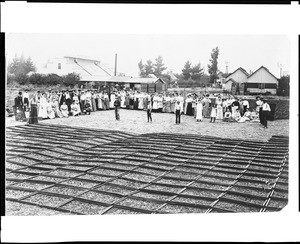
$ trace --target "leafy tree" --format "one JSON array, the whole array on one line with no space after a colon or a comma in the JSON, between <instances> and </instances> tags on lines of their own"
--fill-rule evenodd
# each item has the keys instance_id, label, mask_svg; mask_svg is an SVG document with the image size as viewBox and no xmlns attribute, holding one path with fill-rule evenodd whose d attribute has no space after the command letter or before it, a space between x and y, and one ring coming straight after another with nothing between
<instances>
[{"instance_id":1,"label":"leafy tree","mask_svg":"<svg viewBox=\"0 0 300 244\"><path fill-rule=\"evenodd\" d=\"M147 76L145 70L145 64L144 66L141 59L139 63L138 64L138 65L140 72L140 77L146 77Z\"/></svg>"},{"instance_id":2,"label":"leafy tree","mask_svg":"<svg viewBox=\"0 0 300 244\"><path fill-rule=\"evenodd\" d=\"M215 83L215 82L217 78L218 67L218 63L217 58L218 60L219 51L218 47L217 47L213 49L211 53L211 59L209 61L212 63L208 65L208 72L210 75L210 81L211 83Z\"/></svg>"},{"instance_id":3,"label":"leafy tree","mask_svg":"<svg viewBox=\"0 0 300 244\"><path fill-rule=\"evenodd\" d=\"M30 72L32 71L35 72L36 70L36 68L32 61L30 57L26 59L25 59L23 55L19 58L16 55L14 58L11 63L8 64L8 73L17 76L22 75L26 75Z\"/></svg>"},{"instance_id":4,"label":"leafy tree","mask_svg":"<svg viewBox=\"0 0 300 244\"><path fill-rule=\"evenodd\" d=\"M287 75L285 76L284 76L279 79L278 80L278 85L277 94L280 96L289 96L290 92L290 77L291 76Z\"/></svg>"},{"instance_id":5,"label":"leafy tree","mask_svg":"<svg viewBox=\"0 0 300 244\"><path fill-rule=\"evenodd\" d=\"M144 67L145 69L145 73L146 77L150 75L148 74L154 74L154 65L152 61L151 60L147 60L147 61Z\"/></svg>"},{"instance_id":6,"label":"leafy tree","mask_svg":"<svg viewBox=\"0 0 300 244\"><path fill-rule=\"evenodd\" d=\"M77 84L81 85L80 81L80 77L79 74L73 73L69 73L69 74L62 76L63 84L64 85L68 87L69 86L73 88L76 84Z\"/></svg>"},{"instance_id":7,"label":"leafy tree","mask_svg":"<svg viewBox=\"0 0 300 244\"><path fill-rule=\"evenodd\" d=\"M153 72L155 76L160 77L158 76L162 75L162 72L168 68L166 67L164 67L163 60L161 56L159 56L155 59L156 63L154 65L154 72Z\"/></svg>"},{"instance_id":8,"label":"leafy tree","mask_svg":"<svg viewBox=\"0 0 300 244\"><path fill-rule=\"evenodd\" d=\"M192 65L188 60L185 64L183 70L182 68L182 73L184 80L187 80L191 78L192 67L190 66Z\"/></svg>"},{"instance_id":9,"label":"leafy tree","mask_svg":"<svg viewBox=\"0 0 300 244\"><path fill-rule=\"evenodd\" d=\"M192 67L190 71L192 72L190 72L191 76L190 74L191 79L196 80L198 80L199 81L201 77L202 75L203 77L204 72L202 67L201 69L200 61L198 64Z\"/></svg>"}]
</instances>

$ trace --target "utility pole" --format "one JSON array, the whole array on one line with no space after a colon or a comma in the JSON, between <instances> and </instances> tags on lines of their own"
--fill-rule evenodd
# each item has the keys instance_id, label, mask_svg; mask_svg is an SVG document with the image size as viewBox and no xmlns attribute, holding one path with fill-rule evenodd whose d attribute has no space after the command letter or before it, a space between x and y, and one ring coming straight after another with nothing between
<instances>
[{"instance_id":1,"label":"utility pole","mask_svg":"<svg viewBox=\"0 0 300 244\"><path fill-rule=\"evenodd\" d=\"M117 74L117 54L115 54L115 65L114 76L118 75Z\"/></svg>"},{"instance_id":2,"label":"utility pole","mask_svg":"<svg viewBox=\"0 0 300 244\"><path fill-rule=\"evenodd\" d=\"M230 62L226 61L225 60L226 68L226 74L228 74L228 63Z\"/></svg>"},{"instance_id":3,"label":"utility pole","mask_svg":"<svg viewBox=\"0 0 300 244\"><path fill-rule=\"evenodd\" d=\"M280 79L282 76L282 64L278 62L277 66L280 68Z\"/></svg>"}]
</instances>

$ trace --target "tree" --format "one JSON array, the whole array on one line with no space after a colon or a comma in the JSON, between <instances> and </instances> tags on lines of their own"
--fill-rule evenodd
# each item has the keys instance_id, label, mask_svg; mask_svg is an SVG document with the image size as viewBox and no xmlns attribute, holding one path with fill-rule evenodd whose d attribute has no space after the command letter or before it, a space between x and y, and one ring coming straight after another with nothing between
<instances>
[{"instance_id":1,"label":"tree","mask_svg":"<svg viewBox=\"0 0 300 244\"><path fill-rule=\"evenodd\" d=\"M164 67L163 60L161 56L159 56L155 59L156 63L154 65L154 72L153 72L155 76L160 77L158 76L162 75L162 72L168 68L166 67Z\"/></svg>"},{"instance_id":2,"label":"tree","mask_svg":"<svg viewBox=\"0 0 300 244\"><path fill-rule=\"evenodd\" d=\"M182 68L182 73L184 80L187 80L191 78L191 72L192 70L191 65L192 65L188 60L185 64L183 70Z\"/></svg>"},{"instance_id":3,"label":"tree","mask_svg":"<svg viewBox=\"0 0 300 244\"><path fill-rule=\"evenodd\" d=\"M211 59L209 61L212 63L208 65L208 72L210 75L210 81L211 83L215 83L215 82L217 78L218 67L218 63L217 58L218 60L219 51L218 47L217 47L213 49L211 53Z\"/></svg>"},{"instance_id":4,"label":"tree","mask_svg":"<svg viewBox=\"0 0 300 244\"><path fill-rule=\"evenodd\" d=\"M191 68L190 72L191 76L190 74L191 79L199 81L201 77L202 75L203 77L204 72L202 67L201 69L200 61L199 63Z\"/></svg>"},{"instance_id":5,"label":"tree","mask_svg":"<svg viewBox=\"0 0 300 244\"><path fill-rule=\"evenodd\" d=\"M290 92L290 76L288 75L286 76L284 76L279 79L278 80L278 84L277 95L282 96L289 96Z\"/></svg>"},{"instance_id":6,"label":"tree","mask_svg":"<svg viewBox=\"0 0 300 244\"><path fill-rule=\"evenodd\" d=\"M23 55L19 58L16 55L14 58L11 63L8 64L8 73L11 74L15 75L16 77L20 75L26 75L30 72L32 71L35 72L36 70L36 68L32 61L30 57L26 59L25 59Z\"/></svg>"},{"instance_id":7,"label":"tree","mask_svg":"<svg viewBox=\"0 0 300 244\"><path fill-rule=\"evenodd\" d=\"M140 72L140 77L146 77L147 76L145 70L145 64L144 66L141 59L139 63L138 64L138 65Z\"/></svg>"},{"instance_id":8,"label":"tree","mask_svg":"<svg viewBox=\"0 0 300 244\"><path fill-rule=\"evenodd\" d=\"M80 77L79 74L74 73L70 73L68 74L63 76L62 78L63 80L63 84L68 87L69 86L73 88L76 84L81 85L80 81Z\"/></svg>"},{"instance_id":9,"label":"tree","mask_svg":"<svg viewBox=\"0 0 300 244\"><path fill-rule=\"evenodd\" d=\"M147 61L144 67L145 69L145 73L146 77L150 75L148 74L154 74L154 65L152 61L151 60L147 60Z\"/></svg>"}]
</instances>

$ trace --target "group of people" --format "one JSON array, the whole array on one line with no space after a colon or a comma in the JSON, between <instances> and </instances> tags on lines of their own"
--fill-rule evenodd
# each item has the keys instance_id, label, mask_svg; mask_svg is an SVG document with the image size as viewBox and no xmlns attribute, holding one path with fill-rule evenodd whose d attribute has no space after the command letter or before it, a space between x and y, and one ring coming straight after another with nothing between
<instances>
[{"instance_id":1,"label":"group of people","mask_svg":"<svg viewBox=\"0 0 300 244\"><path fill-rule=\"evenodd\" d=\"M258 121L267 129L267 115L270 110L270 106L261 97L257 97L256 107L250 110L247 96L242 99L238 99L230 95L222 96L219 94L212 96L208 94L201 95L196 93L185 96L181 93L149 93L131 90L127 91L123 90L119 91L115 90L109 94L108 92L86 89L88 90L60 90L62 91L49 90L49 92L38 92L29 94L27 89L24 93L19 92L19 96L15 98L15 110L16 120L26 120L25 111L30 111L28 123L38 123L38 118L43 119L49 118L52 119L57 117L59 118L73 116L77 116L81 114L91 114L93 111L115 109L116 120L120 119L119 109L143 110L147 111L147 116L148 122L152 120L152 112L161 113L174 113L176 116L176 123L180 123L180 117L183 113L188 116L193 116L199 122L206 118L210 118L210 122L214 123L217 119L228 122L235 122Z\"/></svg>"}]
</instances>

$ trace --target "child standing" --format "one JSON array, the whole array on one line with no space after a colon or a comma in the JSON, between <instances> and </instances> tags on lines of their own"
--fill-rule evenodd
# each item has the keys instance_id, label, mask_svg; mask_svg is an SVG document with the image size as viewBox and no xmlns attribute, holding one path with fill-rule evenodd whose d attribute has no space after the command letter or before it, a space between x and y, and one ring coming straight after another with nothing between
<instances>
[{"instance_id":1,"label":"child standing","mask_svg":"<svg viewBox=\"0 0 300 244\"><path fill-rule=\"evenodd\" d=\"M177 100L175 107L176 121L176 125L177 123L180 124L180 120L181 110L182 107L179 100Z\"/></svg>"},{"instance_id":2,"label":"child standing","mask_svg":"<svg viewBox=\"0 0 300 244\"><path fill-rule=\"evenodd\" d=\"M210 114L211 120L209 121L214 123L216 119L217 113L217 111L216 104L214 104L211 109L211 116Z\"/></svg>"},{"instance_id":3,"label":"child standing","mask_svg":"<svg viewBox=\"0 0 300 244\"><path fill-rule=\"evenodd\" d=\"M147 118L149 123L149 119L150 119L152 123L152 114L151 116L152 108L151 102L149 99L147 106Z\"/></svg>"}]
</instances>

